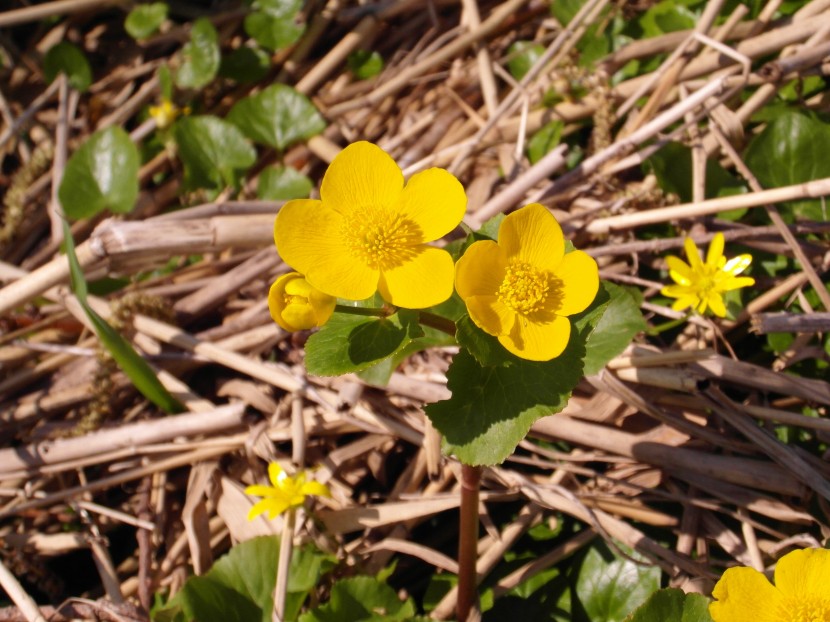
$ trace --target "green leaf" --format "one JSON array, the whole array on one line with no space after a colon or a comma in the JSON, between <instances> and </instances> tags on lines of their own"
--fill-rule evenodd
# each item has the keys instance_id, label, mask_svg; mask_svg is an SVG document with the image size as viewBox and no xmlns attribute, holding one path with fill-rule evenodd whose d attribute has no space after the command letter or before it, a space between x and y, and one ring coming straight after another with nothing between
<instances>
[{"instance_id":1,"label":"green leaf","mask_svg":"<svg viewBox=\"0 0 830 622\"><path fill-rule=\"evenodd\" d=\"M390 356L371 366L358 372L358 376L365 382L372 385L382 387L387 385L395 369L407 358L416 353L430 348L450 346L456 343L453 337L442 331L429 327L422 327L424 335L413 340Z\"/></svg>"},{"instance_id":2,"label":"green leaf","mask_svg":"<svg viewBox=\"0 0 830 622\"><path fill-rule=\"evenodd\" d=\"M81 92L85 92L92 83L92 72L89 62L81 49L71 43L63 41L50 48L44 56L43 69L46 80L50 83L61 73L66 74L69 86Z\"/></svg>"},{"instance_id":3,"label":"green leaf","mask_svg":"<svg viewBox=\"0 0 830 622\"><path fill-rule=\"evenodd\" d=\"M308 198L313 187L310 179L292 167L276 167L266 169L260 173L257 189L257 196L263 200L287 200L301 198Z\"/></svg>"},{"instance_id":4,"label":"green leaf","mask_svg":"<svg viewBox=\"0 0 830 622\"><path fill-rule=\"evenodd\" d=\"M559 357L547 362L528 361L512 355L502 348L497 339L484 333L471 322L462 318L458 323L457 339L463 347L455 357L447 373L448 387L453 394L450 399L427 405L425 411L437 429L444 435L444 452L456 455L464 464L487 465L500 463L509 456L537 419L560 411L565 407L572 391L583 375L583 361L589 336L607 308L609 296L602 288L590 308L572 319L571 338L565 350Z\"/></svg>"},{"instance_id":5,"label":"green leaf","mask_svg":"<svg viewBox=\"0 0 830 622\"><path fill-rule=\"evenodd\" d=\"M244 31L261 46L272 51L276 51L286 47L297 41L303 32L304 27L296 23L293 16L279 17L263 11L259 11L248 14L244 21Z\"/></svg>"},{"instance_id":6,"label":"green leaf","mask_svg":"<svg viewBox=\"0 0 830 622\"><path fill-rule=\"evenodd\" d=\"M217 32L209 19L205 18L199 18L193 23L190 41L182 47L182 62L176 74L176 83L179 88L186 89L199 89L210 83L216 77L220 64L221 58Z\"/></svg>"},{"instance_id":7,"label":"green leaf","mask_svg":"<svg viewBox=\"0 0 830 622\"><path fill-rule=\"evenodd\" d=\"M424 335L419 323L417 311L401 309L396 313L385 318L369 317L337 312L321 329L310 337L306 344L306 366L309 374L324 376L339 375L365 369L399 352L415 339Z\"/></svg>"},{"instance_id":8,"label":"green leaf","mask_svg":"<svg viewBox=\"0 0 830 622\"><path fill-rule=\"evenodd\" d=\"M272 619L273 597L280 540L272 535L250 539L236 545L204 575L191 577L177 594L155 615L154 619L171 619L171 613L181 612L187 622L195 620L202 622L268 622ZM295 620L309 593L316 588L322 575L330 571L334 564L331 557L311 547L292 550L285 616L286 620Z\"/></svg>"},{"instance_id":9,"label":"green leaf","mask_svg":"<svg viewBox=\"0 0 830 622\"><path fill-rule=\"evenodd\" d=\"M713 622L708 610L710 600L703 595L691 593L687 594L676 588L666 588L654 592L645 603L636 609L632 614L625 618L625 622Z\"/></svg>"},{"instance_id":10,"label":"green leaf","mask_svg":"<svg viewBox=\"0 0 830 622\"><path fill-rule=\"evenodd\" d=\"M670 32L693 29L697 22L697 16L691 10L674 0L663 0L646 11L638 21L646 38L658 36Z\"/></svg>"},{"instance_id":11,"label":"green leaf","mask_svg":"<svg viewBox=\"0 0 830 622\"><path fill-rule=\"evenodd\" d=\"M415 614L415 608L410 598L402 602L393 588L373 577L360 576L338 580L332 588L329 602L299 616L299 622L377 622L395 620L410 620Z\"/></svg>"},{"instance_id":12,"label":"green leaf","mask_svg":"<svg viewBox=\"0 0 830 622\"><path fill-rule=\"evenodd\" d=\"M271 65L270 56L261 49L256 47L242 46L222 58L219 70L219 75L225 78L232 79L240 83L251 83L259 81L267 75Z\"/></svg>"},{"instance_id":13,"label":"green leaf","mask_svg":"<svg viewBox=\"0 0 830 622\"><path fill-rule=\"evenodd\" d=\"M534 164L559 145L564 127L563 121L551 121L544 126L533 135L528 143L528 157L531 164Z\"/></svg>"},{"instance_id":14,"label":"green leaf","mask_svg":"<svg viewBox=\"0 0 830 622\"><path fill-rule=\"evenodd\" d=\"M241 175L256 161L256 152L254 148L234 125L213 116L193 116L180 119L174 126L174 135L184 167L184 181L186 189L203 188L223 189L228 186L237 187Z\"/></svg>"},{"instance_id":15,"label":"green leaf","mask_svg":"<svg viewBox=\"0 0 830 622\"><path fill-rule=\"evenodd\" d=\"M646 566L618 556L610 551L606 544L599 543L590 547L579 569L575 589L588 618L593 622L622 622L628 614L646 600L659 586L661 572L658 566ZM662 618L664 622L673 618Z\"/></svg>"},{"instance_id":16,"label":"green leaf","mask_svg":"<svg viewBox=\"0 0 830 622\"><path fill-rule=\"evenodd\" d=\"M137 148L127 133L119 127L113 126L93 134L71 157L67 163L58 194L64 212L68 218L75 220L93 216L106 209L118 213L129 212L133 207L138 194L138 175L140 160Z\"/></svg>"},{"instance_id":17,"label":"green leaf","mask_svg":"<svg viewBox=\"0 0 830 622\"><path fill-rule=\"evenodd\" d=\"M158 68L158 75L160 92L163 99L169 100L173 100L173 81L170 69L168 65L165 63Z\"/></svg>"},{"instance_id":18,"label":"green leaf","mask_svg":"<svg viewBox=\"0 0 830 622\"><path fill-rule=\"evenodd\" d=\"M379 74L385 65L382 57L377 51L363 50L358 50L349 55L347 62L348 67L355 77L361 80L371 78Z\"/></svg>"},{"instance_id":19,"label":"green leaf","mask_svg":"<svg viewBox=\"0 0 830 622\"><path fill-rule=\"evenodd\" d=\"M254 95L244 98L234 105L226 118L238 127L253 141L283 150L292 144L318 134L325 128L325 121L308 98L287 85L275 84Z\"/></svg>"},{"instance_id":20,"label":"green leaf","mask_svg":"<svg viewBox=\"0 0 830 622\"><path fill-rule=\"evenodd\" d=\"M830 125L815 118L799 112L788 111L769 123L765 129L752 140L745 153L745 161L764 188L771 188L802 183L830 176L830 159L826 155L824 147L830 140ZM789 203L795 215L824 222L829 217L821 200L806 200Z\"/></svg>"},{"instance_id":21,"label":"green leaf","mask_svg":"<svg viewBox=\"0 0 830 622\"><path fill-rule=\"evenodd\" d=\"M646 329L647 325L640 311L642 296L638 290L619 286L609 282L601 282L601 287L609 294L610 302L588 338L586 356L584 362L584 375L592 375L598 373L611 359L623 352L637 333Z\"/></svg>"},{"instance_id":22,"label":"green leaf","mask_svg":"<svg viewBox=\"0 0 830 622\"><path fill-rule=\"evenodd\" d=\"M542 45L529 41L520 40L513 43L508 49L508 69L512 76L517 80L521 80L544 53L545 49Z\"/></svg>"},{"instance_id":23,"label":"green leaf","mask_svg":"<svg viewBox=\"0 0 830 622\"><path fill-rule=\"evenodd\" d=\"M124 26L128 34L135 39L143 39L157 32L160 27L167 17L169 8L165 2L155 2L148 4L141 4L133 8L125 19Z\"/></svg>"},{"instance_id":24,"label":"green leaf","mask_svg":"<svg viewBox=\"0 0 830 622\"><path fill-rule=\"evenodd\" d=\"M127 376L141 394L166 412L171 413L181 412L184 408L163 386L153 370L141 356L134 350L129 342L90 307L87 301L88 288L75 251L74 241L68 225L64 220L63 225L65 245L70 271L70 280L72 289L102 344L110 353L118 366Z\"/></svg>"},{"instance_id":25,"label":"green leaf","mask_svg":"<svg viewBox=\"0 0 830 622\"><path fill-rule=\"evenodd\" d=\"M563 26L567 26L579 10L585 4L586 0L557 0L550 3L550 12L559 22Z\"/></svg>"},{"instance_id":26,"label":"green leaf","mask_svg":"<svg viewBox=\"0 0 830 622\"><path fill-rule=\"evenodd\" d=\"M653 171L662 190L678 195L682 202L687 203L692 202L692 158L691 149L678 143L669 143L650 157L643 167ZM715 160L709 159L706 163L705 198L714 198L738 194L746 192L746 188L743 182L726 170Z\"/></svg>"}]
</instances>

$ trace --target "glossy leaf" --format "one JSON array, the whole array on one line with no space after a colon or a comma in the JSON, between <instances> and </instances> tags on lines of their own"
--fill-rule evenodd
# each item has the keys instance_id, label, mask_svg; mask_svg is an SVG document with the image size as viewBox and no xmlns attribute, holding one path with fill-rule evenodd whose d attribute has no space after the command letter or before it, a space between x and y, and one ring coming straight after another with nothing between
<instances>
[{"instance_id":1,"label":"glossy leaf","mask_svg":"<svg viewBox=\"0 0 830 622\"><path fill-rule=\"evenodd\" d=\"M339 580L332 588L329 602L299 616L299 622L376 622L402 620L412 620L416 610L411 599L402 602L394 589L373 577L359 576Z\"/></svg>"},{"instance_id":2,"label":"glossy leaf","mask_svg":"<svg viewBox=\"0 0 830 622\"><path fill-rule=\"evenodd\" d=\"M309 338L306 344L306 366L309 374L322 376L339 375L365 369L399 352L415 339L424 335L418 321L418 315L416 311L402 309L393 315L383 318L362 316L336 312L323 327Z\"/></svg>"},{"instance_id":3,"label":"glossy leaf","mask_svg":"<svg viewBox=\"0 0 830 622\"><path fill-rule=\"evenodd\" d=\"M61 72L66 75L69 86L81 92L85 92L90 86L92 82L92 71L89 63L82 50L70 42L62 41L50 48L45 54L43 64L44 77L50 84Z\"/></svg>"},{"instance_id":4,"label":"glossy leaf","mask_svg":"<svg viewBox=\"0 0 830 622\"><path fill-rule=\"evenodd\" d=\"M106 209L118 213L129 212L133 207L138 194L138 175L140 160L137 148L127 133L119 127L114 126L94 133L71 157L65 168L58 195L64 212L68 218L75 220L93 216Z\"/></svg>"},{"instance_id":5,"label":"glossy leaf","mask_svg":"<svg viewBox=\"0 0 830 622\"><path fill-rule=\"evenodd\" d=\"M168 413L182 412L183 407L165 388L158 379L154 371L123 336L109 325L87 302L87 284L75 252L74 241L68 225L64 220L63 227L65 244L70 270L71 286L81 306L93 327L95 332L102 344L112 356L116 363L142 395Z\"/></svg>"},{"instance_id":6,"label":"glossy leaf","mask_svg":"<svg viewBox=\"0 0 830 622\"><path fill-rule=\"evenodd\" d=\"M608 293L610 300L605 311L588 338L583 370L585 375L591 375L597 373L612 359L623 352L637 333L646 329L647 325L640 311L642 296L639 291L602 281L600 286Z\"/></svg>"},{"instance_id":7,"label":"glossy leaf","mask_svg":"<svg viewBox=\"0 0 830 622\"><path fill-rule=\"evenodd\" d=\"M531 164L534 164L559 145L564 127L563 121L551 121L545 125L535 133L528 142L528 158Z\"/></svg>"},{"instance_id":8,"label":"glossy leaf","mask_svg":"<svg viewBox=\"0 0 830 622\"><path fill-rule=\"evenodd\" d=\"M704 595L692 593L687 594L676 588L665 588L655 592L639 607L626 618L624 622L712 622L708 607L710 601Z\"/></svg>"},{"instance_id":9,"label":"glossy leaf","mask_svg":"<svg viewBox=\"0 0 830 622\"><path fill-rule=\"evenodd\" d=\"M661 189L677 195L684 204L692 201L692 158L691 149L678 143L669 143L650 157L644 167L653 170ZM746 192L746 186L736 177L729 172L714 159L708 159L706 165L705 194L706 198L714 198L738 194Z\"/></svg>"},{"instance_id":10,"label":"glossy leaf","mask_svg":"<svg viewBox=\"0 0 830 622\"><path fill-rule=\"evenodd\" d=\"M144 39L155 33L163 23L167 17L169 8L165 2L156 2L147 4L141 4L133 8L127 16L124 23L125 29L129 35L135 39Z\"/></svg>"},{"instance_id":11,"label":"glossy leaf","mask_svg":"<svg viewBox=\"0 0 830 622\"><path fill-rule=\"evenodd\" d=\"M348 67L355 77L361 80L371 78L377 75L383 70L384 64L383 58L377 51L363 50L358 50L349 55L347 62Z\"/></svg>"},{"instance_id":12,"label":"glossy leaf","mask_svg":"<svg viewBox=\"0 0 830 622\"><path fill-rule=\"evenodd\" d=\"M325 122L313 104L306 96L283 84L275 84L254 95L241 99L231 110L226 118L244 132L253 141L282 150L294 143L314 136L325 128Z\"/></svg>"},{"instance_id":13,"label":"glossy leaf","mask_svg":"<svg viewBox=\"0 0 830 622\"><path fill-rule=\"evenodd\" d=\"M661 572L658 566L638 564L631 560L621 557L614 553L604 544L596 544L589 549L578 571L575 588L577 596L589 619L593 622L623 622L628 614L645 601L660 585Z\"/></svg>"},{"instance_id":14,"label":"glossy leaf","mask_svg":"<svg viewBox=\"0 0 830 622\"><path fill-rule=\"evenodd\" d=\"M313 185L310 179L292 167L276 167L265 169L260 175L257 188L257 196L263 200L287 200L299 198L309 198Z\"/></svg>"},{"instance_id":15,"label":"glossy leaf","mask_svg":"<svg viewBox=\"0 0 830 622\"><path fill-rule=\"evenodd\" d=\"M210 116L193 116L180 119L174 126L174 135L184 167L184 180L186 188L210 188L220 190L228 186L237 186L241 175L256 161L256 151L236 126L216 117Z\"/></svg>"},{"instance_id":16,"label":"glossy leaf","mask_svg":"<svg viewBox=\"0 0 830 622\"><path fill-rule=\"evenodd\" d=\"M520 41L513 42L508 49L508 68L512 76L517 80L521 80L544 53L545 49L542 45L529 41Z\"/></svg>"},{"instance_id":17,"label":"glossy leaf","mask_svg":"<svg viewBox=\"0 0 830 622\"><path fill-rule=\"evenodd\" d=\"M538 362L523 360L505 351L495 338L488 335L463 318L458 323L457 339L463 347L455 357L447 373L448 387L453 394L450 399L427 405L425 410L435 426L443 435L445 452L454 455L465 464L488 465L500 463L509 456L537 419L560 411L565 407L572 391L583 375L583 360L586 355L586 345L589 335L604 313L609 300L607 293L601 290L596 300L588 310L572 318L572 331L569 343L562 355L548 362Z\"/></svg>"},{"instance_id":18,"label":"glossy leaf","mask_svg":"<svg viewBox=\"0 0 830 622\"><path fill-rule=\"evenodd\" d=\"M221 58L217 32L211 21L206 18L200 18L193 22L190 41L182 47L182 62L176 74L176 85L183 89L199 89L210 83L216 77L220 64Z\"/></svg>"},{"instance_id":19,"label":"glossy leaf","mask_svg":"<svg viewBox=\"0 0 830 622\"><path fill-rule=\"evenodd\" d=\"M270 56L261 49L254 47L243 46L222 57L219 72L220 76L242 83L250 83L259 81L267 75L271 65Z\"/></svg>"},{"instance_id":20,"label":"glossy leaf","mask_svg":"<svg viewBox=\"0 0 830 622\"><path fill-rule=\"evenodd\" d=\"M830 142L830 124L799 112L789 111L776 118L757 136L752 140L745 153L745 161L764 188L771 188L802 183L817 179L830 177L830 160L827 156L824 146ZM805 200L791 203L791 208L796 215L821 221L830 219L826 206L820 200Z\"/></svg>"},{"instance_id":21,"label":"glossy leaf","mask_svg":"<svg viewBox=\"0 0 830 622\"><path fill-rule=\"evenodd\" d=\"M279 538L271 536L262 536L237 544L204 575L191 577L181 589L154 618L174 619L177 614L186 622L270 622L272 618L273 596L279 547ZM311 548L292 550L285 615L286 620L296 619L303 604L310 592L316 588L321 576L332 568L333 562L329 556Z\"/></svg>"},{"instance_id":22,"label":"glossy leaf","mask_svg":"<svg viewBox=\"0 0 830 622\"><path fill-rule=\"evenodd\" d=\"M260 46L273 51L282 49L292 44L298 40L304 29L294 21L293 17L277 17L262 11L258 11L245 16L244 25L246 33L254 39Z\"/></svg>"}]
</instances>

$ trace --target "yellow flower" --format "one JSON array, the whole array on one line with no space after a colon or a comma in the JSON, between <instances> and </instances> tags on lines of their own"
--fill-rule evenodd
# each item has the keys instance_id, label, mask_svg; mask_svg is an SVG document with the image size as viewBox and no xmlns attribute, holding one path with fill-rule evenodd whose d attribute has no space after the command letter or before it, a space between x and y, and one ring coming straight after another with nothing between
<instances>
[{"instance_id":1,"label":"yellow flower","mask_svg":"<svg viewBox=\"0 0 830 622\"><path fill-rule=\"evenodd\" d=\"M713 589L713 596L716 600L709 605L709 612L715 622L830 622L830 549L805 549L791 552L780 559L776 565L774 587L761 572L747 567L728 568Z\"/></svg>"},{"instance_id":2,"label":"yellow flower","mask_svg":"<svg viewBox=\"0 0 830 622\"><path fill-rule=\"evenodd\" d=\"M711 241L707 254L705 264L700 258L697 247L689 237L684 240L684 248L689 264L674 256L668 256L666 260L669 268L669 275L676 284L666 286L660 291L663 295L677 299L671 307L675 310L680 311L691 307L703 315L708 308L719 317L726 317L726 309L722 296L724 292L754 285L754 279L750 277L738 277L750 265L752 258L750 254L742 254L727 261L723 255L724 238L722 233L717 233Z\"/></svg>"},{"instance_id":3,"label":"yellow flower","mask_svg":"<svg viewBox=\"0 0 830 622\"><path fill-rule=\"evenodd\" d=\"M305 278L297 272L289 272L278 278L269 289L268 304L271 316L279 326L290 332L309 329L315 327L321 326L326 323L333 313L336 303L335 298L321 292L309 284Z\"/></svg>"},{"instance_id":4,"label":"yellow flower","mask_svg":"<svg viewBox=\"0 0 830 622\"><path fill-rule=\"evenodd\" d=\"M158 129L165 129L171 126L178 117L183 114L189 114L190 110L189 107L180 108L174 104L171 100L164 98L159 106L151 106L149 110L149 114L156 122Z\"/></svg>"},{"instance_id":5,"label":"yellow flower","mask_svg":"<svg viewBox=\"0 0 830 622\"><path fill-rule=\"evenodd\" d=\"M453 262L447 251L426 244L442 237L458 225L466 209L466 196L462 186L455 177L443 169L433 168L414 175L405 186L402 172L393 159L380 148L368 142L357 142L346 147L331 163L321 184L321 200L303 199L289 201L280 210L275 222L275 243L282 258L291 266L302 273L314 287L332 296L353 300L369 298L377 289L386 301L396 306L408 308L424 308L443 302L452 294Z\"/></svg>"},{"instance_id":6,"label":"yellow flower","mask_svg":"<svg viewBox=\"0 0 830 622\"><path fill-rule=\"evenodd\" d=\"M571 330L569 316L585 310L595 298L599 287L599 277L596 262L583 251L575 251L565 254L565 243L561 228L551 213L540 204L530 204L505 217L499 228L498 242L486 240L473 243L458 262L456 269L456 289L466 305L471 318L482 330L496 337L507 350L524 359L546 361L559 356L568 344Z\"/></svg>"},{"instance_id":7,"label":"yellow flower","mask_svg":"<svg viewBox=\"0 0 830 622\"><path fill-rule=\"evenodd\" d=\"M306 481L306 472L301 472L294 476L288 475L277 462L272 462L267 469L272 486L254 485L248 486L245 490L246 494L264 497L253 506L248 514L248 520L252 520L267 510L269 519L273 519L288 509L302 505L308 496L330 496L330 490L323 484L314 480Z\"/></svg>"}]
</instances>

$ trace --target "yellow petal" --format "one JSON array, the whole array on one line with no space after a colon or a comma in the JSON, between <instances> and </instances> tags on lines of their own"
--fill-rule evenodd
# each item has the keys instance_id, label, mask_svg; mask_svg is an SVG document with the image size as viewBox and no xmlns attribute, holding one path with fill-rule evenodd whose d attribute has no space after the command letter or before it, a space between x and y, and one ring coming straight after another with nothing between
<instances>
[{"instance_id":1,"label":"yellow petal","mask_svg":"<svg viewBox=\"0 0 830 622\"><path fill-rule=\"evenodd\" d=\"M726 262L722 269L722 271L734 276L735 276L741 273L751 264L752 258L751 254L743 254L735 257Z\"/></svg>"},{"instance_id":2,"label":"yellow petal","mask_svg":"<svg viewBox=\"0 0 830 622\"><path fill-rule=\"evenodd\" d=\"M775 571L775 582L776 586L783 596L789 598L803 598L820 599L825 601L830 609L830 562L830 550L824 549L810 548L790 552L778 561Z\"/></svg>"},{"instance_id":3,"label":"yellow petal","mask_svg":"<svg viewBox=\"0 0 830 622\"><path fill-rule=\"evenodd\" d=\"M286 323L282 316L286 306L285 293L286 284L290 281L300 276L298 272L289 272L278 278L269 289L268 302L269 311L272 318L282 329L289 331L293 331L298 329Z\"/></svg>"},{"instance_id":4,"label":"yellow petal","mask_svg":"<svg viewBox=\"0 0 830 622\"><path fill-rule=\"evenodd\" d=\"M683 285L688 285L694 277L694 275L689 265L687 264L679 258L674 256L667 256L666 260L669 270L670 277L676 282Z\"/></svg>"},{"instance_id":5,"label":"yellow petal","mask_svg":"<svg viewBox=\"0 0 830 622\"><path fill-rule=\"evenodd\" d=\"M463 186L453 175L444 169L432 168L414 175L408 182L403 192L400 208L403 215L417 224L423 236L422 242L428 242L441 238L455 228L460 222L466 210L467 200Z\"/></svg>"},{"instance_id":6,"label":"yellow petal","mask_svg":"<svg viewBox=\"0 0 830 622\"><path fill-rule=\"evenodd\" d=\"M279 488L282 484L283 480L287 475L281 466L278 462L270 462L268 468L268 474L271 484L275 487Z\"/></svg>"},{"instance_id":7,"label":"yellow petal","mask_svg":"<svg viewBox=\"0 0 830 622\"><path fill-rule=\"evenodd\" d=\"M487 333L493 336L506 335L511 331L517 320L517 314L504 304L494 295L469 296L465 301L470 317L477 326Z\"/></svg>"},{"instance_id":8,"label":"yellow petal","mask_svg":"<svg viewBox=\"0 0 830 622\"><path fill-rule=\"evenodd\" d=\"M504 278L506 262L502 250L496 242L488 240L482 240L472 244L458 261L456 265L456 287L459 294L465 300L470 296L493 295L497 292Z\"/></svg>"},{"instance_id":9,"label":"yellow petal","mask_svg":"<svg viewBox=\"0 0 830 622\"><path fill-rule=\"evenodd\" d=\"M261 485L251 485L245 488L245 494L263 497L268 497L274 495L275 491L274 487Z\"/></svg>"},{"instance_id":10,"label":"yellow petal","mask_svg":"<svg viewBox=\"0 0 830 622\"><path fill-rule=\"evenodd\" d=\"M708 306L717 317L726 317L726 308L722 296L718 293L713 291L709 293L705 300L706 300ZM700 312L703 313L705 309Z\"/></svg>"},{"instance_id":11,"label":"yellow petal","mask_svg":"<svg viewBox=\"0 0 830 622\"><path fill-rule=\"evenodd\" d=\"M727 569L716 585L712 595L717 600L709 605L709 612L715 622L787 622L787 619L777 615L777 611L782 604L783 598L781 592L770 584L768 580L759 572L751 568L740 567Z\"/></svg>"},{"instance_id":12,"label":"yellow petal","mask_svg":"<svg viewBox=\"0 0 830 622\"><path fill-rule=\"evenodd\" d=\"M316 326L322 326L331 318L336 306L336 298L323 293L315 289L311 293L309 299L315 315Z\"/></svg>"},{"instance_id":13,"label":"yellow petal","mask_svg":"<svg viewBox=\"0 0 830 622\"><path fill-rule=\"evenodd\" d=\"M269 504L267 508L268 512L268 517L272 520L287 510L291 506L285 500L281 499L269 499L264 502Z\"/></svg>"},{"instance_id":14,"label":"yellow petal","mask_svg":"<svg viewBox=\"0 0 830 622\"><path fill-rule=\"evenodd\" d=\"M718 286L721 291L729 291L745 287L755 285L755 280L751 277L730 277L719 283Z\"/></svg>"},{"instance_id":15,"label":"yellow petal","mask_svg":"<svg viewBox=\"0 0 830 622\"><path fill-rule=\"evenodd\" d=\"M698 250L694 242L691 238L685 238L684 243L684 247L690 267L693 273L697 274L701 274L703 266Z\"/></svg>"},{"instance_id":16,"label":"yellow petal","mask_svg":"<svg viewBox=\"0 0 830 622\"><path fill-rule=\"evenodd\" d=\"M311 305L307 303L291 303L286 306L281 315L286 326L292 327L288 330L295 331L308 330L318 326L315 312Z\"/></svg>"},{"instance_id":17,"label":"yellow petal","mask_svg":"<svg viewBox=\"0 0 830 622\"><path fill-rule=\"evenodd\" d=\"M301 494L308 496L319 496L330 497L331 495L328 487L317 481L313 480L303 484L301 488Z\"/></svg>"},{"instance_id":18,"label":"yellow petal","mask_svg":"<svg viewBox=\"0 0 830 622\"><path fill-rule=\"evenodd\" d=\"M325 173L320 190L321 198L326 206L344 215L348 215L359 208L373 207L390 208L396 206L401 197L404 181L401 170L392 158L380 148L369 142L361 141L349 145L336 156Z\"/></svg>"},{"instance_id":19,"label":"yellow petal","mask_svg":"<svg viewBox=\"0 0 830 622\"><path fill-rule=\"evenodd\" d=\"M710 243L707 254L706 264L713 267L718 267L723 257L724 244L725 242L723 234L720 232L717 232Z\"/></svg>"},{"instance_id":20,"label":"yellow petal","mask_svg":"<svg viewBox=\"0 0 830 622\"><path fill-rule=\"evenodd\" d=\"M696 295L690 294L685 294L677 299L672 305L672 309L676 311L683 311L689 308L695 307L699 304L699 299Z\"/></svg>"},{"instance_id":21,"label":"yellow petal","mask_svg":"<svg viewBox=\"0 0 830 622\"><path fill-rule=\"evenodd\" d=\"M564 239L560 225L549 211L539 203L526 206L508 215L502 222L499 229L498 242L508 259L516 258L530 264L535 268L554 272L564 256Z\"/></svg>"},{"instance_id":22,"label":"yellow petal","mask_svg":"<svg viewBox=\"0 0 830 622\"><path fill-rule=\"evenodd\" d=\"M559 281L560 291L557 308L551 309L558 315L566 316L578 313L586 309L595 298L599 288L599 276L596 261L585 252L576 250L565 255L555 272L554 279Z\"/></svg>"},{"instance_id":23,"label":"yellow petal","mask_svg":"<svg viewBox=\"0 0 830 622\"><path fill-rule=\"evenodd\" d=\"M499 341L507 350L523 359L538 361L548 361L560 355L568 344L571 330L570 321L565 317L555 316L552 322L541 324L530 321L526 318L519 317L509 334L499 336Z\"/></svg>"},{"instance_id":24,"label":"yellow petal","mask_svg":"<svg viewBox=\"0 0 830 622\"><path fill-rule=\"evenodd\" d=\"M252 520L269 509L270 504L268 499L263 499L252 506L246 518L250 521Z\"/></svg>"},{"instance_id":25,"label":"yellow petal","mask_svg":"<svg viewBox=\"0 0 830 622\"><path fill-rule=\"evenodd\" d=\"M425 246L420 246L411 248L412 257L392 268L382 270L378 284L378 288L384 300L396 306L413 309L426 308L443 302L451 296L453 288L454 267L452 258L446 250Z\"/></svg>"}]
</instances>

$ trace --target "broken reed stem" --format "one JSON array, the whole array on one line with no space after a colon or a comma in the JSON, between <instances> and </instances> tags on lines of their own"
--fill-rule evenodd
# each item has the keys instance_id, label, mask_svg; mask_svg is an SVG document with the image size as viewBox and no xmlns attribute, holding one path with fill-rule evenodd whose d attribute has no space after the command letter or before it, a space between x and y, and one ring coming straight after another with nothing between
<instances>
[{"instance_id":1,"label":"broken reed stem","mask_svg":"<svg viewBox=\"0 0 830 622\"><path fill-rule=\"evenodd\" d=\"M477 602L477 573L476 569L478 530L478 515L479 495L482 467L461 464L461 493L459 527L459 549L458 558L459 570L458 593L456 609L457 618L459 622L467 622L471 611Z\"/></svg>"},{"instance_id":2,"label":"broken reed stem","mask_svg":"<svg viewBox=\"0 0 830 622\"><path fill-rule=\"evenodd\" d=\"M284 622L288 580L292 553L294 532L296 521L296 508L289 508L284 516L282 533L280 540L278 563L276 577L273 618L274 622Z\"/></svg>"},{"instance_id":3,"label":"broken reed stem","mask_svg":"<svg viewBox=\"0 0 830 622\"><path fill-rule=\"evenodd\" d=\"M751 330L759 334L775 333L779 332L788 333L817 333L830 331L830 312L806 314L781 312L779 313L766 313L753 316L751 320Z\"/></svg>"}]
</instances>

